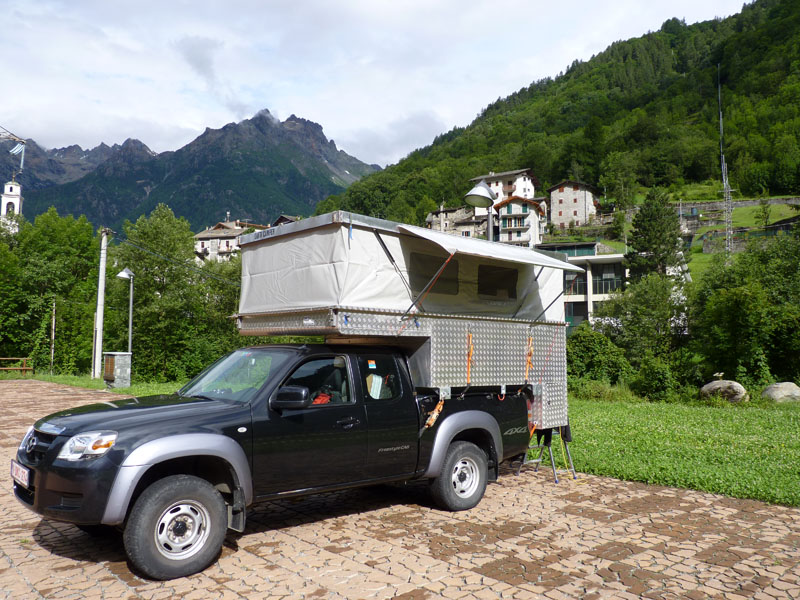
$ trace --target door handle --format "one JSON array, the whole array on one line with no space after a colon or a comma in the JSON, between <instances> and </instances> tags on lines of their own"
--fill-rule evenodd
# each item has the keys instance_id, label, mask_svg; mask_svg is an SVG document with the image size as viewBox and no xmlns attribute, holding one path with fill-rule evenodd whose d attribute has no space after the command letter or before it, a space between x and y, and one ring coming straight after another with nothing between
<instances>
[{"instance_id":1,"label":"door handle","mask_svg":"<svg viewBox=\"0 0 800 600\"><path fill-rule=\"evenodd\" d=\"M358 418L350 416L352 417L342 418L335 423L343 429L348 430L352 428L356 425L360 424L360 420Z\"/></svg>"}]
</instances>

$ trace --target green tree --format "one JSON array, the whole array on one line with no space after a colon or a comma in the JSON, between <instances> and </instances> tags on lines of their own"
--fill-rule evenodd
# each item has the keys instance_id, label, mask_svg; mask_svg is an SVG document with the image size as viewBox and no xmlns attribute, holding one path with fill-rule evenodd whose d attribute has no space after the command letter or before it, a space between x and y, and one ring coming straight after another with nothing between
<instances>
[{"instance_id":1,"label":"green tree","mask_svg":"<svg viewBox=\"0 0 800 600\"><path fill-rule=\"evenodd\" d=\"M6 356L30 356L37 370L49 366L52 307L56 303L56 329L54 367L55 371L71 373L88 371L91 361L93 319L97 272L98 244L91 225L84 218L62 217L52 208L37 217L33 223L20 219L18 233L0 242L0 312L0 353Z\"/></svg>"},{"instance_id":2,"label":"green tree","mask_svg":"<svg viewBox=\"0 0 800 600\"><path fill-rule=\"evenodd\" d=\"M800 380L800 264L797 259L800 254L800 237L789 235L751 243L745 252L735 254L730 264L720 260L712 265L704 275L691 298L690 326L696 351L705 357L707 374L723 370L730 377L744 377L752 384L764 383L770 376L786 381Z\"/></svg>"},{"instance_id":3,"label":"green tree","mask_svg":"<svg viewBox=\"0 0 800 600\"><path fill-rule=\"evenodd\" d=\"M187 220L176 218L167 205L159 204L148 217L142 216L133 224L127 221L124 226L124 239L130 242L121 244L113 249L109 270L119 271L126 267L134 272L134 305L133 356L132 371L137 377L159 381L181 380L197 372L203 365L205 357L189 360L189 356L196 356L197 345L203 345L204 299L197 288L198 275L194 269L193 234ZM127 282L109 278L107 306L119 309L109 315L109 343L121 349L126 346L128 289Z\"/></svg>"},{"instance_id":4,"label":"green tree","mask_svg":"<svg viewBox=\"0 0 800 600\"><path fill-rule=\"evenodd\" d=\"M673 279L657 273L652 273L641 278L638 282L629 284L623 292L614 294L613 298L604 302L597 308L595 313L598 319L595 323L596 328L610 338L614 344L624 349L626 357L633 366L638 368L645 355L668 360L671 354L683 344L686 326L685 317L685 303L681 289Z\"/></svg>"},{"instance_id":5,"label":"green tree","mask_svg":"<svg viewBox=\"0 0 800 600\"><path fill-rule=\"evenodd\" d=\"M677 265L679 260L678 256L680 235L678 214L669 202L668 195L661 189L653 188L648 193L644 203L632 222L633 228L628 240L631 249L625 256L625 264L630 270L631 280L636 281L651 273L666 275L669 269Z\"/></svg>"}]
</instances>

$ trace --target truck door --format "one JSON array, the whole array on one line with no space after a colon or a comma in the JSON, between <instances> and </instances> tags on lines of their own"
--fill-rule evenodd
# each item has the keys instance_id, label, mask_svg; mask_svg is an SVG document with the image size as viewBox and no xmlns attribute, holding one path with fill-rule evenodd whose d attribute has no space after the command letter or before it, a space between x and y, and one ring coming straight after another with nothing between
<instances>
[{"instance_id":1,"label":"truck door","mask_svg":"<svg viewBox=\"0 0 800 600\"><path fill-rule=\"evenodd\" d=\"M418 415L409 378L404 366L394 353L364 352L357 356L358 383L361 387L368 425L366 473L368 478L393 477L412 474L416 468L418 448Z\"/></svg>"},{"instance_id":2,"label":"truck door","mask_svg":"<svg viewBox=\"0 0 800 600\"><path fill-rule=\"evenodd\" d=\"M364 407L353 391L351 367L345 355L306 358L281 384L308 387L313 404L304 409L273 411L265 404L260 407L264 414L254 415L253 457L254 487L256 495L262 495L358 481L364 478L367 439Z\"/></svg>"}]
</instances>

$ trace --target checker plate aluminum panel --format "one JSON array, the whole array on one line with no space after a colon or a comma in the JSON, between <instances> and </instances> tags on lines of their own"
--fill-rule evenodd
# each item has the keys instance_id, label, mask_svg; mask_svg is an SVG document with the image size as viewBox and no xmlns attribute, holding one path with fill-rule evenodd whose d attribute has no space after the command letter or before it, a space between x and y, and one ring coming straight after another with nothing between
<instances>
[{"instance_id":1,"label":"checker plate aluminum panel","mask_svg":"<svg viewBox=\"0 0 800 600\"><path fill-rule=\"evenodd\" d=\"M374 311L344 307L329 307L311 310L240 315L237 322L242 335L326 335L341 337L386 339L387 344L397 338L430 338L430 344L425 346L425 352L430 352L429 381L416 382L421 386L440 388L463 388L468 384L474 386L492 386L507 385L510 391L527 383L538 386L542 405L542 429L567 425L566 328L564 323L542 322L533 323L510 319L424 313L417 313L403 319L400 311ZM532 350L528 363L529 342ZM471 359L469 349L470 339L472 346Z\"/></svg>"}]
</instances>

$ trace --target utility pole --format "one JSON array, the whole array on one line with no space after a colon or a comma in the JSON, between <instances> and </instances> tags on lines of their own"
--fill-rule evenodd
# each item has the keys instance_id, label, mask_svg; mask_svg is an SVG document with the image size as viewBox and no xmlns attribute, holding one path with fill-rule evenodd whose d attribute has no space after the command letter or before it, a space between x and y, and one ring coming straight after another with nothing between
<instances>
[{"instance_id":1,"label":"utility pole","mask_svg":"<svg viewBox=\"0 0 800 600\"><path fill-rule=\"evenodd\" d=\"M52 312L51 331L50 360L50 375L53 375L54 355L55 326L56 324L56 299L54 295L53 300Z\"/></svg>"},{"instance_id":2,"label":"utility pole","mask_svg":"<svg viewBox=\"0 0 800 600\"><path fill-rule=\"evenodd\" d=\"M730 260L733 249L732 214L733 207L732 202L731 189L729 183L727 166L724 155L723 117L721 99L721 88L720 65L718 62L718 94L719 116L720 151L724 201L725 225L726 229L725 238L725 245L726 259Z\"/></svg>"},{"instance_id":3,"label":"utility pole","mask_svg":"<svg viewBox=\"0 0 800 600\"><path fill-rule=\"evenodd\" d=\"M103 335L104 313L105 277L107 256L108 236L112 231L104 227L101 231L101 244L98 283L98 288L96 316L94 354L92 378L97 379L102 376L103 364Z\"/></svg>"}]
</instances>

